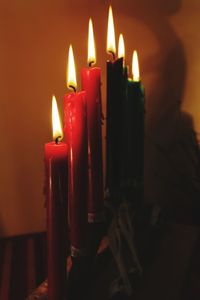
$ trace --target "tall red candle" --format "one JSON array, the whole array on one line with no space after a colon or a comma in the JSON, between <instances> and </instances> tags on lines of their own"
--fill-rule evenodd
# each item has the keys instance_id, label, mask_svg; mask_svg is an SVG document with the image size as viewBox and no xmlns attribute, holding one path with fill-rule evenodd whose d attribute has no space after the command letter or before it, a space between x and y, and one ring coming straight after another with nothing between
<instances>
[{"instance_id":1,"label":"tall red candle","mask_svg":"<svg viewBox=\"0 0 200 300\"><path fill-rule=\"evenodd\" d=\"M72 48L70 45L68 67L68 87L74 89L74 92L64 96L64 121L65 125L64 128L66 140L69 148L69 155L68 159L69 167L69 220L70 230L71 252L72 256L77 256L84 254L86 246L87 218L87 209L88 187L88 167L87 144L87 129L86 106L86 91L76 92L76 85L75 68Z\"/></svg>"},{"instance_id":2,"label":"tall red candle","mask_svg":"<svg viewBox=\"0 0 200 300\"><path fill-rule=\"evenodd\" d=\"M47 213L47 242L48 256L47 260L48 268L48 300L65 299L66 293L66 267L67 245L67 199L68 195L67 186L68 176L67 155L68 151L66 143L60 142L62 138L62 132L61 127L58 123L58 128L54 130L54 136L55 142L52 142L45 144L45 153L46 191ZM56 118L58 120L58 112L55 97L53 97L52 104L53 104L52 111L53 109L52 116L54 116L54 123Z\"/></svg>"},{"instance_id":3,"label":"tall red candle","mask_svg":"<svg viewBox=\"0 0 200 300\"><path fill-rule=\"evenodd\" d=\"M89 68L83 68L81 73L82 87L86 94L87 102L86 100L87 108L87 119L88 141L88 148L89 176L88 189L89 193L88 198L88 223L99 221L102 219L103 203L103 173L102 150L102 137L101 124L102 118L101 95L101 87L100 68L91 66L96 62L94 39L92 23L91 18L89 21L88 48L88 58Z\"/></svg>"}]
</instances>

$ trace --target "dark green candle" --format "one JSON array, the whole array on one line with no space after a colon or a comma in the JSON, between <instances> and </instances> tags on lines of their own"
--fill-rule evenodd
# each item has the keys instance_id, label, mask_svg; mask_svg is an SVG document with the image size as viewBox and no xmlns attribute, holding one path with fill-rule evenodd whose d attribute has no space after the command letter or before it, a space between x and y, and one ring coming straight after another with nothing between
<instances>
[{"instance_id":1,"label":"dark green candle","mask_svg":"<svg viewBox=\"0 0 200 300\"><path fill-rule=\"evenodd\" d=\"M143 181L144 165L144 90L143 86L139 77L139 69L138 65L137 54L134 50L133 59L133 67L132 65L133 73L133 80L128 78L127 83L126 111L126 121L127 139L125 148L126 148L125 164L126 174L126 183L131 186L136 186L140 185Z\"/></svg>"}]
</instances>

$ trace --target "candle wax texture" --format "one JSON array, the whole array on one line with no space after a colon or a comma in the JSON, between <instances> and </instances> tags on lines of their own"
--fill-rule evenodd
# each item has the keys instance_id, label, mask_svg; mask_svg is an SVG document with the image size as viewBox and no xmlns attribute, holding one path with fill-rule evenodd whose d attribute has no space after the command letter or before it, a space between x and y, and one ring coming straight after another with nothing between
<instances>
[{"instance_id":1,"label":"candle wax texture","mask_svg":"<svg viewBox=\"0 0 200 300\"><path fill-rule=\"evenodd\" d=\"M64 129L66 141L69 147L69 155L68 159L69 165L69 216L70 234L71 246L76 249L81 250L85 249L86 245L87 219L87 210L88 188L88 166L87 143L87 126L86 103L86 95L84 91L77 93L71 93L64 96Z\"/></svg>"},{"instance_id":2,"label":"candle wax texture","mask_svg":"<svg viewBox=\"0 0 200 300\"><path fill-rule=\"evenodd\" d=\"M128 182L135 182L139 181L140 183L143 179L144 159L144 89L141 82L136 82L128 80L127 83L127 88L126 111L126 129L128 140L127 138L127 143L126 147L127 151L125 156L126 160L126 166L127 174L126 174Z\"/></svg>"},{"instance_id":3,"label":"candle wax texture","mask_svg":"<svg viewBox=\"0 0 200 300\"><path fill-rule=\"evenodd\" d=\"M86 68L82 69L81 76L82 84L82 88L86 93L87 117L88 143L88 160L89 172L88 193L89 191L88 200L88 215L92 217L93 216L97 215L103 211L103 173L102 150L102 131L101 127L102 119L101 94L101 89L100 68L93 67L91 68ZM90 220L90 217L87 219Z\"/></svg>"},{"instance_id":4,"label":"candle wax texture","mask_svg":"<svg viewBox=\"0 0 200 300\"><path fill-rule=\"evenodd\" d=\"M67 278L66 269L66 258L68 242L67 233L67 202L68 192L67 188L68 176L67 145L64 143L59 143L52 142L45 144L45 158L46 180L46 187L47 219L47 241L48 257L47 261L48 267L48 300L64 299L66 290L66 282Z\"/></svg>"},{"instance_id":5,"label":"candle wax texture","mask_svg":"<svg viewBox=\"0 0 200 300\"><path fill-rule=\"evenodd\" d=\"M122 173L123 155L122 146L124 130L123 129L123 109L125 93L125 89L123 67L123 57L113 62L108 61L107 64L107 111L106 142L106 187L110 195L119 195L119 191L122 180L123 182Z\"/></svg>"}]
</instances>

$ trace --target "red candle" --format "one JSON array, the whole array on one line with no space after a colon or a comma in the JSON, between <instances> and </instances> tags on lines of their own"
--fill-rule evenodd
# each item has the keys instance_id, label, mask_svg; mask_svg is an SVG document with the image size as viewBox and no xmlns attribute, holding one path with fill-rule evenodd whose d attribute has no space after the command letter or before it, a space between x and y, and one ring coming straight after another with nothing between
<instances>
[{"instance_id":1,"label":"red candle","mask_svg":"<svg viewBox=\"0 0 200 300\"><path fill-rule=\"evenodd\" d=\"M88 187L88 168L87 145L87 130L86 107L86 91L76 92L76 79L74 59L71 44L69 49L68 72L68 79L67 86L75 91L64 96L64 114L65 126L64 128L66 140L69 148L69 155L68 159L69 167L69 221L70 229L71 251L71 256L78 256L84 254L86 246L87 218L87 209Z\"/></svg>"},{"instance_id":2,"label":"red candle","mask_svg":"<svg viewBox=\"0 0 200 300\"><path fill-rule=\"evenodd\" d=\"M61 141L63 136L61 127L59 122L59 118L56 101L55 97L53 95L52 104L53 134L55 142L52 142L45 144L45 153L46 185L47 219L47 241L48 257L47 261L48 267L48 300L65 299L66 291L66 266L67 244L67 199L68 195L67 188L68 175L67 156L67 145Z\"/></svg>"},{"instance_id":3,"label":"red candle","mask_svg":"<svg viewBox=\"0 0 200 300\"><path fill-rule=\"evenodd\" d=\"M90 18L89 23L88 46L88 58L89 68L83 68L81 74L82 84L82 88L86 91L87 115L88 144L88 154L89 176L88 189L89 193L88 198L88 223L99 221L102 219L103 203L103 173L102 150L102 140L101 123L102 119L101 98L101 87L100 68L91 66L96 62L95 48L93 31L92 22Z\"/></svg>"}]
</instances>

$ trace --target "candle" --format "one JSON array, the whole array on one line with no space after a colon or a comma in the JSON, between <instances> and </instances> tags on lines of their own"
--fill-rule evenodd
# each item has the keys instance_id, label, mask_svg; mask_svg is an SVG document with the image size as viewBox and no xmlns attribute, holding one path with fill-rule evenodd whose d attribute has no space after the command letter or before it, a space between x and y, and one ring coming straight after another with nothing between
<instances>
[{"instance_id":1,"label":"candle","mask_svg":"<svg viewBox=\"0 0 200 300\"><path fill-rule=\"evenodd\" d=\"M126 158L127 152L128 143L127 134L127 101L126 88L127 84L128 72L127 67L125 63L125 48L124 39L122 34L119 35L118 48L118 58L123 58L123 67L122 88L122 93L121 114L121 122L122 130L121 149L122 153L121 158L121 184L122 188L126 188L127 174L127 156Z\"/></svg>"},{"instance_id":2,"label":"candle","mask_svg":"<svg viewBox=\"0 0 200 300\"><path fill-rule=\"evenodd\" d=\"M65 299L66 283L66 266L67 244L67 195L68 197L67 188L68 175L67 158L67 145L61 141L63 137L62 129L60 124L58 111L55 96L53 96L52 101L53 137L55 141L45 144L45 151L46 191L47 213L47 241L48 257L47 261L48 267L48 300Z\"/></svg>"},{"instance_id":3,"label":"candle","mask_svg":"<svg viewBox=\"0 0 200 300\"><path fill-rule=\"evenodd\" d=\"M87 218L88 181L88 166L87 143L87 129L86 106L86 91L76 92L77 85L76 80L75 65L72 47L70 44L69 51L67 83L68 88L73 90L73 92L65 95L64 98L64 118L65 124L64 128L66 140L69 148L69 201L69 222L70 230L71 252L71 256L79 256L84 254L86 246Z\"/></svg>"},{"instance_id":4,"label":"candle","mask_svg":"<svg viewBox=\"0 0 200 300\"><path fill-rule=\"evenodd\" d=\"M114 24L112 10L110 6L109 11L108 23L107 44L107 52L112 54L113 60L107 62L107 113L106 121L107 119L106 134L106 189L109 195L114 201L118 201L121 183L122 181L122 160L123 162L122 153L123 131L123 104L125 92L124 76L123 63L123 57L116 59L115 58L116 49L115 42Z\"/></svg>"},{"instance_id":5,"label":"candle","mask_svg":"<svg viewBox=\"0 0 200 300\"><path fill-rule=\"evenodd\" d=\"M102 150L102 137L101 124L102 120L101 97L101 87L100 68L94 67L93 66L96 62L96 58L94 38L92 22L90 18L89 22L88 39L88 60L89 68L83 68L81 72L82 87L86 94L87 102L86 100L87 108L87 119L88 141L88 154L89 176L88 189L89 193L88 198L88 223L99 221L102 219L103 203L103 173Z\"/></svg>"},{"instance_id":6,"label":"candle","mask_svg":"<svg viewBox=\"0 0 200 300\"><path fill-rule=\"evenodd\" d=\"M143 181L144 157L144 88L142 84L140 79L138 59L137 52L134 50L132 60L132 69L133 79L128 78L127 85L127 134L128 138L127 155L127 164L128 180L131 185L140 185Z\"/></svg>"}]
</instances>

